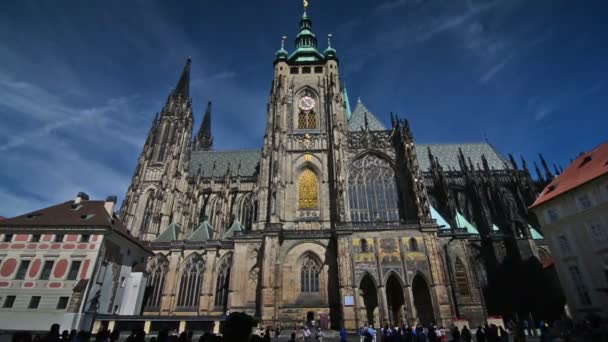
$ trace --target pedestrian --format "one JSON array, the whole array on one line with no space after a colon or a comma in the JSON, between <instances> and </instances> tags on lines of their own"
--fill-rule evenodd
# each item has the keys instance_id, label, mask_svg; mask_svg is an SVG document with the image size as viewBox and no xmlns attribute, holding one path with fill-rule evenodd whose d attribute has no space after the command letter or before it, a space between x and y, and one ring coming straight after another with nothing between
<instances>
[{"instance_id":1,"label":"pedestrian","mask_svg":"<svg viewBox=\"0 0 608 342\"><path fill-rule=\"evenodd\" d=\"M278 340L280 336L280 328L277 324L275 331L275 338Z\"/></svg>"},{"instance_id":2,"label":"pedestrian","mask_svg":"<svg viewBox=\"0 0 608 342\"><path fill-rule=\"evenodd\" d=\"M311 342L311 332L308 326L305 326L304 329L304 341L307 342Z\"/></svg>"},{"instance_id":3,"label":"pedestrian","mask_svg":"<svg viewBox=\"0 0 608 342\"><path fill-rule=\"evenodd\" d=\"M324 335L321 329L321 327L318 327L316 334L316 340L317 342L321 342L323 341L323 337Z\"/></svg>"},{"instance_id":4,"label":"pedestrian","mask_svg":"<svg viewBox=\"0 0 608 342\"><path fill-rule=\"evenodd\" d=\"M486 342L486 337L485 332L482 326L478 326L475 336L476 334L476 342Z\"/></svg>"},{"instance_id":5,"label":"pedestrian","mask_svg":"<svg viewBox=\"0 0 608 342\"><path fill-rule=\"evenodd\" d=\"M457 326L454 326L452 329L452 341L455 342L460 342L460 332Z\"/></svg>"},{"instance_id":6,"label":"pedestrian","mask_svg":"<svg viewBox=\"0 0 608 342\"><path fill-rule=\"evenodd\" d=\"M264 333L263 340L265 342L270 342L271 340L270 331L270 327L267 327Z\"/></svg>"},{"instance_id":7,"label":"pedestrian","mask_svg":"<svg viewBox=\"0 0 608 342\"><path fill-rule=\"evenodd\" d=\"M347 332L345 328L343 326L340 331L340 341L343 342L347 342Z\"/></svg>"},{"instance_id":8,"label":"pedestrian","mask_svg":"<svg viewBox=\"0 0 608 342\"><path fill-rule=\"evenodd\" d=\"M43 339L43 342L60 342L60 325L55 323L51 325L50 331L47 333Z\"/></svg>"},{"instance_id":9,"label":"pedestrian","mask_svg":"<svg viewBox=\"0 0 608 342\"><path fill-rule=\"evenodd\" d=\"M472 340L472 336L470 331L466 325L464 325L462 330L461 333L461 341L464 342L471 342Z\"/></svg>"}]
</instances>

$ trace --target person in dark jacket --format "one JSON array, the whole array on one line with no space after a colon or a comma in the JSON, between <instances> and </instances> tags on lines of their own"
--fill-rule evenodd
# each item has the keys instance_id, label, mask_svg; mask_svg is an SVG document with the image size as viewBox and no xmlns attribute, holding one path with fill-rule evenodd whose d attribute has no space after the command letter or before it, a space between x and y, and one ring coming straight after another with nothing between
<instances>
[{"instance_id":1,"label":"person in dark jacket","mask_svg":"<svg viewBox=\"0 0 608 342\"><path fill-rule=\"evenodd\" d=\"M461 333L461 341L464 342L471 342L472 340L472 336L470 331L466 325L464 325L462 330Z\"/></svg>"},{"instance_id":2,"label":"person in dark jacket","mask_svg":"<svg viewBox=\"0 0 608 342\"><path fill-rule=\"evenodd\" d=\"M478 326L476 333L476 342L486 342L486 338L484 330L482 326Z\"/></svg>"}]
</instances>

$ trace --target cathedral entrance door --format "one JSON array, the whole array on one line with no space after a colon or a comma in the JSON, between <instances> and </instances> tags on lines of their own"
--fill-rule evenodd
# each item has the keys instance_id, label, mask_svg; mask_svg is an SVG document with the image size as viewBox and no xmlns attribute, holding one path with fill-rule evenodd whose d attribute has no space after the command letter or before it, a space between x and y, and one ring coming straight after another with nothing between
<instances>
[{"instance_id":1,"label":"cathedral entrance door","mask_svg":"<svg viewBox=\"0 0 608 342\"><path fill-rule=\"evenodd\" d=\"M429 288L427 283L422 276L416 275L413 280L412 285L412 289L414 300L414 304L416 311L419 323L424 324L429 324L434 322L435 320L433 308L432 301Z\"/></svg>"},{"instance_id":2,"label":"cathedral entrance door","mask_svg":"<svg viewBox=\"0 0 608 342\"><path fill-rule=\"evenodd\" d=\"M386 292L388 311L389 317L389 321L395 324L401 324L404 320L403 310L405 302L403 287L395 274L389 275L386 285Z\"/></svg>"},{"instance_id":3,"label":"cathedral entrance door","mask_svg":"<svg viewBox=\"0 0 608 342\"><path fill-rule=\"evenodd\" d=\"M379 319L378 296L376 286L368 273L363 278L359 288L362 296L366 314L365 319L368 324L375 324L377 327L380 322Z\"/></svg>"}]
</instances>

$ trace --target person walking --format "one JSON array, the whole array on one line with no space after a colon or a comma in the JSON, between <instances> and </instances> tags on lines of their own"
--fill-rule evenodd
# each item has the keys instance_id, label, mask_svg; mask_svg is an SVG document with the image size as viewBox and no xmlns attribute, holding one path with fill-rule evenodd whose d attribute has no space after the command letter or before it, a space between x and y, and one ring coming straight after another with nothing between
<instances>
[{"instance_id":1,"label":"person walking","mask_svg":"<svg viewBox=\"0 0 608 342\"><path fill-rule=\"evenodd\" d=\"M481 325L479 326L478 327L476 333L476 342L486 342L486 337L484 329Z\"/></svg>"},{"instance_id":2,"label":"person walking","mask_svg":"<svg viewBox=\"0 0 608 342\"><path fill-rule=\"evenodd\" d=\"M460 332L457 326L454 326L452 330L452 341L455 342L460 342Z\"/></svg>"},{"instance_id":3,"label":"person walking","mask_svg":"<svg viewBox=\"0 0 608 342\"><path fill-rule=\"evenodd\" d=\"M324 335L322 331L321 327L318 327L316 334L316 340L317 342L321 342L323 341L323 337Z\"/></svg>"},{"instance_id":4,"label":"person walking","mask_svg":"<svg viewBox=\"0 0 608 342\"><path fill-rule=\"evenodd\" d=\"M461 341L464 342L471 342L472 340L472 336L470 331L466 325L464 325L462 330L461 333Z\"/></svg>"},{"instance_id":5,"label":"person walking","mask_svg":"<svg viewBox=\"0 0 608 342\"><path fill-rule=\"evenodd\" d=\"M347 332L345 328L343 326L340 331L340 341L343 342L347 342Z\"/></svg>"}]
</instances>

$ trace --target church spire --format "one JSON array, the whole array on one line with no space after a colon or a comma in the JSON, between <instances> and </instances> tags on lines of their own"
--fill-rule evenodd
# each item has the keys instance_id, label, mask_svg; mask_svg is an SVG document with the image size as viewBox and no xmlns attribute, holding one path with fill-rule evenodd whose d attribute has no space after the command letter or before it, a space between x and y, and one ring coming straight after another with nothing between
<instances>
[{"instance_id":1,"label":"church spire","mask_svg":"<svg viewBox=\"0 0 608 342\"><path fill-rule=\"evenodd\" d=\"M189 98L190 77L190 73L191 57L188 57L188 58L176 87L173 93L181 96L185 98Z\"/></svg>"},{"instance_id":2,"label":"church spire","mask_svg":"<svg viewBox=\"0 0 608 342\"><path fill-rule=\"evenodd\" d=\"M210 150L213 144L213 138L211 132L211 117L212 103L213 102L209 101L199 130L196 137L195 144L195 150Z\"/></svg>"}]
</instances>

